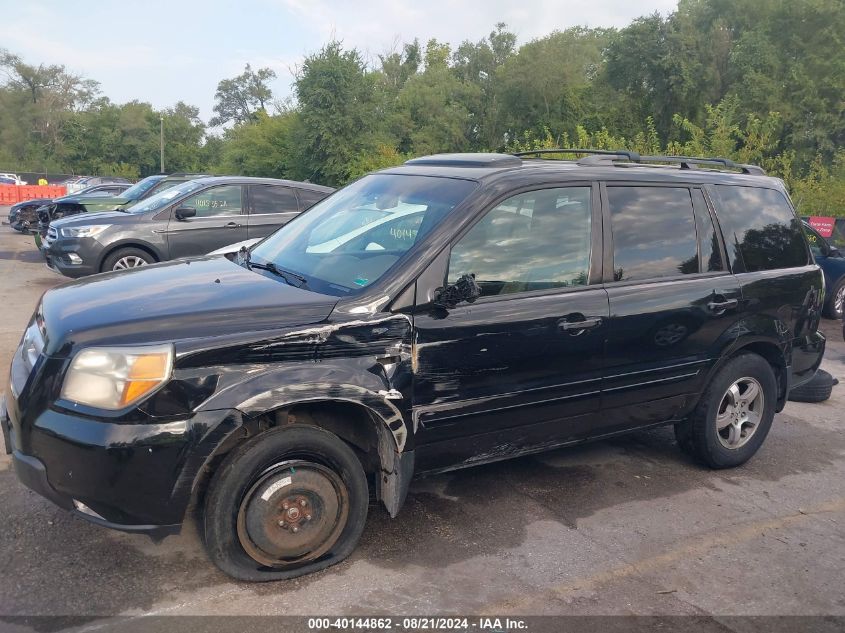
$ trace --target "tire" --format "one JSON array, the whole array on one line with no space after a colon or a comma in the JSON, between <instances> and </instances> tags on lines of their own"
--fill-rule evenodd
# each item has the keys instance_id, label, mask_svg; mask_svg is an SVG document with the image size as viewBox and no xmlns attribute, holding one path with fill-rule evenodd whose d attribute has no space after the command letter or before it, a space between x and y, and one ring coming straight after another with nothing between
<instances>
[{"instance_id":1,"label":"tire","mask_svg":"<svg viewBox=\"0 0 845 633\"><path fill-rule=\"evenodd\" d=\"M816 373L810 381L798 387L791 390L788 397L790 401L810 403L815 403L824 401L829 399L832 393L832 387L839 382L832 375L825 371L820 369Z\"/></svg>"},{"instance_id":2,"label":"tire","mask_svg":"<svg viewBox=\"0 0 845 633\"><path fill-rule=\"evenodd\" d=\"M156 259L146 251L136 248L121 248L110 254L103 262L101 268L101 272L107 272L115 270L122 270L151 264L156 262Z\"/></svg>"},{"instance_id":3,"label":"tire","mask_svg":"<svg viewBox=\"0 0 845 633\"><path fill-rule=\"evenodd\" d=\"M690 418L683 422L675 425L676 438L680 447L703 464L716 469L735 467L744 463L754 455L763 443L773 421L777 397L777 383L773 370L766 360L754 353L745 353L731 359L715 374ZM751 387L756 387L756 397L746 397L750 392Z\"/></svg>"},{"instance_id":4,"label":"tire","mask_svg":"<svg viewBox=\"0 0 845 633\"><path fill-rule=\"evenodd\" d=\"M270 430L251 439L228 455L213 476L205 502L203 516L204 541L210 558L223 572L236 579L257 582L289 579L320 570L342 561L355 549L366 522L369 494L366 476L360 461L351 448L336 436L320 428L304 426L287 426Z\"/></svg>"},{"instance_id":5,"label":"tire","mask_svg":"<svg viewBox=\"0 0 845 633\"><path fill-rule=\"evenodd\" d=\"M842 277L834 286L824 311L826 316L833 319L842 320L845 309L845 277Z\"/></svg>"}]
</instances>

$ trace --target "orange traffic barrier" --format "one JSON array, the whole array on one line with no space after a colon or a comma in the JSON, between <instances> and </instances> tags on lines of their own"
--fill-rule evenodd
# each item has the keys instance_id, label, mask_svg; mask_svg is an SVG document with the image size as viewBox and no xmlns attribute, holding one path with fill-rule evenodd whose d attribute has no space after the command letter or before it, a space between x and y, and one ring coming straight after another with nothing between
<instances>
[{"instance_id":1,"label":"orange traffic barrier","mask_svg":"<svg viewBox=\"0 0 845 633\"><path fill-rule=\"evenodd\" d=\"M54 198L66 195L66 187L62 186L48 185L44 186L36 185L0 185L0 205L12 205L22 201L43 198Z\"/></svg>"}]
</instances>

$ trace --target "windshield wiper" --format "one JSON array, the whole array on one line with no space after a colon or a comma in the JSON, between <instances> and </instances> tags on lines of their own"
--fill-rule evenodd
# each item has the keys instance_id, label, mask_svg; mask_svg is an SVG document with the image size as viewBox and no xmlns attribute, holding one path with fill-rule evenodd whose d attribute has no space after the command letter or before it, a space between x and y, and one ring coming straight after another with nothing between
<instances>
[{"instance_id":1,"label":"windshield wiper","mask_svg":"<svg viewBox=\"0 0 845 633\"><path fill-rule=\"evenodd\" d=\"M250 253L248 251L244 256L244 260L248 268L255 268L268 271L282 278L287 284L301 289L307 285L307 279L303 276L294 272L282 269L272 262L260 263L251 261ZM294 283L290 280L295 280L299 283Z\"/></svg>"}]
</instances>

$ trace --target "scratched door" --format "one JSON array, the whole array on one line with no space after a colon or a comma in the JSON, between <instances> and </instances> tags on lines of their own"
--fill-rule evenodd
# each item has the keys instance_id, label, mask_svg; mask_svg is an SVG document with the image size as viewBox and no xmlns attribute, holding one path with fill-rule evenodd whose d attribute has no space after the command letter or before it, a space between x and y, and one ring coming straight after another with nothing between
<instances>
[{"instance_id":1,"label":"scratched door","mask_svg":"<svg viewBox=\"0 0 845 633\"><path fill-rule=\"evenodd\" d=\"M483 292L474 304L462 304L453 309L419 310L414 317L416 356L413 415L418 426L417 458L422 468L444 468L469 460L497 459L542 445L553 445L588 434L599 408L605 325L608 315L608 293L597 283L591 285L593 263L600 261L593 237L594 217L590 185L578 187L555 187L521 193L497 205L456 242L451 251L448 280L453 283L461 274L473 273Z\"/></svg>"}]
</instances>

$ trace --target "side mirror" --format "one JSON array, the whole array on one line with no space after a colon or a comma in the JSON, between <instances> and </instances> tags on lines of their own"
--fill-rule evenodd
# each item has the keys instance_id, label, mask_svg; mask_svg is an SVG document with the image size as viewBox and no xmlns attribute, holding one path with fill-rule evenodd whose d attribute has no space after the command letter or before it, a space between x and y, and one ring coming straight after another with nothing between
<instances>
[{"instance_id":1,"label":"side mirror","mask_svg":"<svg viewBox=\"0 0 845 633\"><path fill-rule=\"evenodd\" d=\"M175 215L176 219L181 220L196 216L196 209L189 207L180 207L175 210Z\"/></svg>"},{"instance_id":2,"label":"side mirror","mask_svg":"<svg viewBox=\"0 0 845 633\"><path fill-rule=\"evenodd\" d=\"M473 303L477 298L481 296L481 289L475 280L475 274L464 274L456 280L455 284L449 284L435 291L434 304L447 309L452 309L462 302Z\"/></svg>"},{"instance_id":3,"label":"side mirror","mask_svg":"<svg viewBox=\"0 0 845 633\"><path fill-rule=\"evenodd\" d=\"M842 253L839 249L835 247L831 247L828 252L827 256L829 257L840 258L842 257Z\"/></svg>"}]
</instances>

